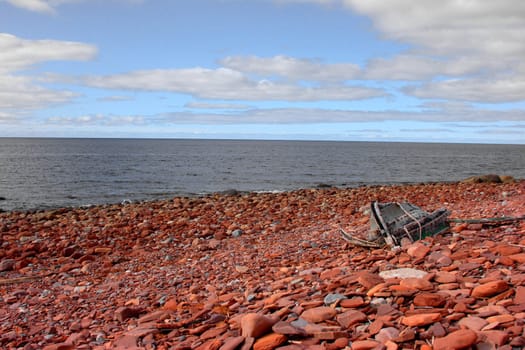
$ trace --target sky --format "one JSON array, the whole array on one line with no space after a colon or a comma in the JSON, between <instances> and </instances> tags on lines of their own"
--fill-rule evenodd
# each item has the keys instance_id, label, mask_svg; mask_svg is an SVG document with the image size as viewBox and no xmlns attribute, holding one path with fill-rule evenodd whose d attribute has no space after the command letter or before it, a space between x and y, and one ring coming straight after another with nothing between
<instances>
[{"instance_id":1,"label":"sky","mask_svg":"<svg viewBox=\"0 0 525 350\"><path fill-rule=\"evenodd\" d=\"M0 0L0 137L97 137L253 139L442 142L525 144L525 2L519 0L87 0Z\"/></svg>"}]
</instances>

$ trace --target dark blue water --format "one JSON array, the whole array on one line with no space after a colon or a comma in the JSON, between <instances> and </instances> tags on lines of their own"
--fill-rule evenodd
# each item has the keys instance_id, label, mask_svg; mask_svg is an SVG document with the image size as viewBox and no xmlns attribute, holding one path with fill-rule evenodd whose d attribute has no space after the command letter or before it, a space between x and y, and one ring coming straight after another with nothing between
<instances>
[{"instance_id":1,"label":"dark blue water","mask_svg":"<svg viewBox=\"0 0 525 350\"><path fill-rule=\"evenodd\" d=\"M242 191L277 191L316 187L322 184L344 187L364 185L454 181L473 175L492 173L511 175L517 178L525 178L525 145L489 145L455 144L338 142L187 140L87 139L32 139L0 138L0 198L0 210L26 210L121 202L125 200L149 200L184 195L195 195L234 189Z\"/></svg>"}]
</instances>

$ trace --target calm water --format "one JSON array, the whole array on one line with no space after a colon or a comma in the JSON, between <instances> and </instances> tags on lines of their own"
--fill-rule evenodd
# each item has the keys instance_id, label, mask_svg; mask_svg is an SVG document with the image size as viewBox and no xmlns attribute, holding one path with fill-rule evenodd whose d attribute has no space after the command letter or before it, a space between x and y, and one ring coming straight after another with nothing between
<instances>
[{"instance_id":1,"label":"calm water","mask_svg":"<svg viewBox=\"0 0 525 350\"><path fill-rule=\"evenodd\" d=\"M277 191L313 187L323 184L344 187L374 184L410 183L460 180L472 175L492 173L512 175L517 178L525 178L525 145L493 145L335 142L176 140L78 139L20 139L0 138L0 198L0 210L23 210L85 205L165 198L181 195L193 195L234 189L244 191Z\"/></svg>"}]
</instances>

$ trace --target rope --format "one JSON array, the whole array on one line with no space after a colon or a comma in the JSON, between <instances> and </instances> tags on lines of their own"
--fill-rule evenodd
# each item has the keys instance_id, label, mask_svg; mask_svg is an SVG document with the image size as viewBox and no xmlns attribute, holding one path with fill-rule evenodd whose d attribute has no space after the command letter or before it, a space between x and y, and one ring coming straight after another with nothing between
<instances>
[{"instance_id":1,"label":"rope","mask_svg":"<svg viewBox=\"0 0 525 350\"><path fill-rule=\"evenodd\" d=\"M416 222L419 228L419 240L423 239L422 238L422 227L420 222L412 215L407 211L404 209L402 205L399 205L399 206L407 216L408 216ZM405 227L405 232L406 230L408 234L408 232L406 228Z\"/></svg>"}]
</instances>

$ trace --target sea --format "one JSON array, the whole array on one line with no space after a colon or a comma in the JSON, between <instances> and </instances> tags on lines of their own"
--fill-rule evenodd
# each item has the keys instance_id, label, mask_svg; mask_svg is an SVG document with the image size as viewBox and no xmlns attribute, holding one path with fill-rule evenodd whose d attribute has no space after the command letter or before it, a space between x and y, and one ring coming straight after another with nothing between
<instances>
[{"instance_id":1,"label":"sea","mask_svg":"<svg viewBox=\"0 0 525 350\"><path fill-rule=\"evenodd\" d=\"M167 139L72 139L50 138L0 138L0 211L28 211L67 207L80 207L93 205L166 199L178 196L197 196L233 190L238 191L278 192L306 188L345 187L456 181L475 175L495 173L509 175L520 179L525 178L525 145L357 142L225 140Z\"/></svg>"}]
</instances>

